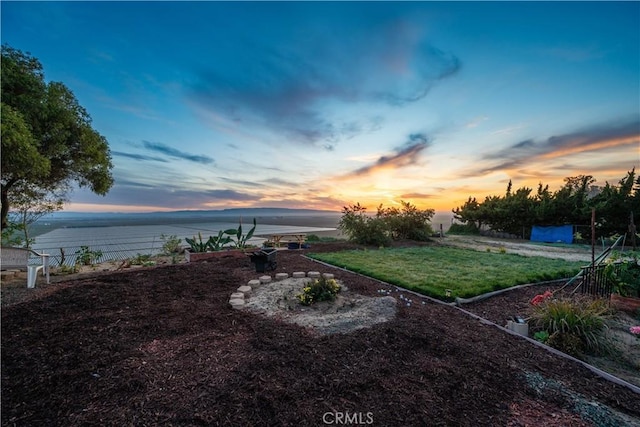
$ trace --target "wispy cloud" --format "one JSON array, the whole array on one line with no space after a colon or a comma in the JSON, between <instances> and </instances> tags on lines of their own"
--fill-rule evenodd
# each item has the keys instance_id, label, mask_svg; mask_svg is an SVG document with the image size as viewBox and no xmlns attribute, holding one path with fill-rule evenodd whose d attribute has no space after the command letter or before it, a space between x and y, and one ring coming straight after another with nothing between
<instances>
[{"instance_id":1,"label":"wispy cloud","mask_svg":"<svg viewBox=\"0 0 640 427\"><path fill-rule=\"evenodd\" d=\"M111 154L115 156L128 158L140 161L154 161L168 163L167 160L159 157L143 155L139 154L129 153L117 151L111 151Z\"/></svg>"},{"instance_id":2,"label":"wispy cloud","mask_svg":"<svg viewBox=\"0 0 640 427\"><path fill-rule=\"evenodd\" d=\"M112 204L121 205L158 206L174 209L183 209L187 207L193 209L206 209L216 205L223 206L238 203L252 203L260 200L260 196L227 189L200 190L191 190L177 189L170 186L162 187L152 187L134 182L125 182L117 181L108 194ZM83 193L77 195L77 203L101 203L101 197L91 193Z\"/></svg>"},{"instance_id":3,"label":"wispy cloud","mask_svg":"<svg viewBox=\"0 0 640 427\"><path fill-rule=\"evenodd\" d=\"M379 157L374 163L358 169L349 174L348 177L367 175L381 170L392 169L396 169L412 165L418 164L420 159L421 154L430 144L426 135L419 133L410 135L406 144L396 150L396 152Z\"/></svg>"},{"instance_id":4,"label":"wispy cloud","mask_svg":"<svg viewBox=\"0 0 640 427\"><path fill-rule=\"evenodd\" d=\"M258 124L285 135L295 142L319 143L330 150L336 142L381 126L381 117L344 116L337 118L325 114L326 106L354 105L363 102L400 106L422 99L439 81L457 73L462 64L455 55L433 47L410 22L401 20L387 20L372 28L339 29L313 37L313 29L308 29L307 37L286 45L264 45L259 42L246 43L246 55L239 55L235 65L245 71L239 73L236 69L226 68L224 63L198 72L198 82L191 87L187 97L201 107L238 123Z\"/></svg>"},{"instance_id":5,"label":"wispy cloud","mask_svg":"<svg viewBox=\"0 0 640 427\"><path fill-rule=\"evenodd\" d=\"M143 141L143 146L147 149L153 151L158 152L170 157L189 161L202 164L209 164L214 163L214 159L210 157L203 155L196 155L188 153L181 151L169 146L162 143L146 141Z\"/></svg>"},{"instance_id":6,"label":"wispy cloud","mask_svg":"<svg viewBox=\"0 0 640 427\"><path fill-rule=\"evenodd\" d=\"M432 198L435 196L433 194L419 193L405 193L401 195L400 194L400 199L406 200L409 199L427 199Z\"/></svg>"},{"instance_id":7,"label":"wispy cloud","mask_svg":"<svg viewBox=\"0 0 640 427\"><path fill-rule=\"evenodd\" d=\"M234 190L220 189L215 190L209 190L202 192L202 196L207 199L212 199L216 201L224 201L228 200L237 201L252 201L259 200L258 196L248 194L239 192Z\"/></svg>"},{"instance_id":8,"label":"wispy cloud","mask_svg":"<svg viewBox=\"0 0 640 427\"><path fill-rule=\"evenodd\" d=\"M488 116L480 116L472 119L467 123L465 125L466 128L475 128L477 127L485 121L488 120Z\"/></svg>"},{"instance_id":9,"label":"wispy cloud","mask_svg":"<svg viewBox=\"0 0 640 427\"><path fill-rule=\"evenodd\" d=\"M491 135L508 135L514 132L514 131L522 129L526 127L526 125L522 124L519 124L515 125L500 129L491 132Z\"/></svg>"},{"instance_id":10,"label":"wispy cloud","mask_svg":"<svg viewBox=\"0 0 640 427\"><path fill-rule=\"evenodd\" d=\"M485 154L481 159L486 163L494 163L491 161L498 160L493 165L471 173L479 172L483 174L503 170L508 170L525 166L537 161L548 161L552 159L562 158L588 152L600 152L621 147L640 144L640 120L635 119L630 121L603 124L561 135L553 136L541 141L530 139L517 142L508 147L498 151Z\"/></svg>"},{"instance_id":11,"label":"wispy cloud","mask_svg":"<svg viewBox=\"0 0 640 427\"><path fill-rule=\"evenodd\" d=\"M541 54L571 62L583 62L595 59L600 59L604 56L604 52L596 47L572 46L558 46L554 47L541 49Z\"/></svg>"}]
</instances>

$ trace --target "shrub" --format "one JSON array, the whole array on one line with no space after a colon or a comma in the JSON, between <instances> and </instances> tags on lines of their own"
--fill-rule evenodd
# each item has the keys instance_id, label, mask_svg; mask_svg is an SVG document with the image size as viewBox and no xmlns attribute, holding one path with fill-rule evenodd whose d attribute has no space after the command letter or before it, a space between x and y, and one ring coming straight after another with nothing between
<instances>
[{"instance_id":1,"label":"shrub","mask_svg":"<svg viewBox=\"0 0 640 427\"><path fill-rule=\"evenodd\" d=\"M149 254L142 254L138 253L135 257L130 260L130 264L133 265L151 266L155 265L155 261L151 261L151 255Z\"/></svg>"},{"instance_id":2,"label":"shrub","mask_svg":"<svg viewBox=\"0 0 640 427\"><path fill-rule=\"evenodd\" d=\"M605 320L610 313L606 300L573 297L562 299L547 299L534 306L534 311L531 318L531 323L534 330L545 331L549 334L547 343L552 346L568 354L579 356L583 353L601 353L605 348L604 338L602 333L606 327Z\"/></svg>"},{"instance_id":3,"label":"shrub","mask_svg":"<svg viewBox=\"0 0 640 427\"><path fill-rule=\"evenodd\" d=\"M309 306L316 302L327 301L333 301L336 297L337 293L340 291L341 287L335 279L327 279L322 277L314 280L310 285L303 288L303 293L298 295L297 296L301 304Z\"/></svg>"},{"instance_id":4,"label":"shrub","mask_svg":"<svg viewBox=\"0 0 640 427\"><path fill-rule=\"evenodd\" d=\"M163 254L169 255L181 252L181 239L174 235L168 236L164 234L161 234L160 239L163 243L162 248Z\"/></svg>"},{"instance_id":5,"label":"shrub","mask_svg":"<svg viewBox=\"0 0 640 427\"><path fill-rule=\"evenodd\" d=\"M448 234L465 235L479 235L480 231L476 225L472 221L465 224L461 224L455 223L450 226L447 232Z\"/></svg>"},{"instance_id":6,"label":"shrub","mask_svg":"<svg viewBox=\"0 0 640 427\"><path fill-rule=\"evenodd\" d=\"M632 252L623 255L615 251L607 261L604 273L607 278L612 284L614 292L618 293L623 296L640 297L640 264L638 264L638 253Z\"/></svg>"},{"instance_id":7,"label":"shrub","mask_svg":"<svg viewBox=\"0 0 640 427\"><path fill-rule=\"evenodd\" d=\"M579 357L585 352L585 346L583 341L577 336L575 334L563 332L556 332L547 338L546 344L567 354L575 357Z\"/></svg>"},{"instance_id":8,"label":"shrub","mask_svg":"<svg viewBox=\"0 0 640 427\"><path fill-rule=\"evenodd\" d=\"M407 202L401 201L402 208L400 209L394 207L390 208L383 208L381 204L378 208L377 217L383 220L389 232L393 239L406 239L420 241L428 241L433 233L433 231L429 223L435 212L433 209L419 210L414 206Z\"/></svg>"},{"instance_id":9,"label":"shrub","mask_svg":"<svg viewBox=\"0 0 640 427\"><path fill-rule=\"evenodd\" d=\"M433 232L429 223L435 212L431 209L421 210L406 202L401 202L403 208L384 208L380 205L375 216L367 215L366 208L358 204L342 208L343 212L338 228L352 241L362 244L381 246L387 246L393 239L407 239L421 241L428 241Z\"/></svg>"},{"instance_id":10,"label":"shrub","mask_svg":"<svg viewBox=\"0 0 640 427\"><path fill-rule=\"evenodd\" d=\"M74 253L77 255L76 262L85 265L91 265L97 262L99 258L103 255L101 251L97 250L93 251L87 246L82 245L79 250Z\"/></svg>"},{"instance_id":11,"label":"shrub","mask_svg":"<svg viewBox=\"0 0 640 427\"><path fill-rule=\"evenodd\" d=\"M348 236L350 240L360 244L365 244L379 246L387 246L391 240L384 223L382 219L366 215L365 208L357 204L349 207L344 207L342 211L343 215L340 220L338 227L342 232Z\"/></svg>"}]
</instances>

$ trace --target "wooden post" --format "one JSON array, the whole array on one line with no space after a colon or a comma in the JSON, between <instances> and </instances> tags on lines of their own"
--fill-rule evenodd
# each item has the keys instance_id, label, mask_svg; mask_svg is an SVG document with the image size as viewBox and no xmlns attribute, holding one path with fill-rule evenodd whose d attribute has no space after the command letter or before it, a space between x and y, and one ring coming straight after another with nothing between
<instances>
[{"instance_id":1,"label":"wooden post","mask_svg":"<svg viewBox=\"0 0 640 427\"><path fill-rule=\"evenodd\" d=\"M592 270L591 279L591 287L593 288L595 280L595 208L592 208L591 223L591 232L592 236L591 241L591 266Z\"/></svg>"}]
</instances>

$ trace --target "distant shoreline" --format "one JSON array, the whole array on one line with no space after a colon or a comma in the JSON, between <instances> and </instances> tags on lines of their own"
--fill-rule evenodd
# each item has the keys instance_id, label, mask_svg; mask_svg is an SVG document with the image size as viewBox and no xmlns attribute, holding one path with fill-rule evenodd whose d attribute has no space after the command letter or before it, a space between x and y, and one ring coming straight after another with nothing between
<instances>
[{"instance_id":1,"label":"distant shoreline","mask_svg":"<svg viewBox=\"0 0 640 427\"><path fill-rule=\"evenodd\" d=\"M31 235L35 237L60 228L78 228L101 227L159 225L181 225L207 222L212 223L221 222L238 224L242 219L242 223L251 226L254 217L258 224L289 225L300 225L314 227L323 227L336 228L340 218L340 214L336 212L324 211L281 209L232 209L221 211L185 211L138 213L92 213L58 212L43 218L31 226Z\"/></svg>"},{"instance_id":2,"label":"distant shoreline","mask_svg":"<svg viewBox=\"0 0 640 427\"><path fill-rule=\"evenodd\" d=\"M336 230L313 233L321 237L345 238L343 234L337 230L342 214L338 212L305 209L301 210L291 209L260 208L256 209L235 209L220 211L181 211L127 214L129 213L90 213L60 212L43 218L31 226L31 236L36 237L60 228L79 228L125 226L160 225L181 225L207 222L212 223L220 222L231 223L239 223L241 218L243 225L251 227L254 217L258 224L269 225L297 226L323 228L332 228ZM452 214L437 213L431 223L433 230L437 232L442 224L444 231L448 230L451 223Z\"/></svg>"}]
</instances>

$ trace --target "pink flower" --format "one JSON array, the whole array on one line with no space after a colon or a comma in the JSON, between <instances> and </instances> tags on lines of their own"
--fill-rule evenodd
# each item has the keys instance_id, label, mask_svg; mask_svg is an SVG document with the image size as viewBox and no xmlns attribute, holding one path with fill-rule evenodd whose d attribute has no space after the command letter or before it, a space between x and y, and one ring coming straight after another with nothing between
<instances>
[{"instance_id":1,"label":"pink flower","mask_svg":"<svg viewBox=\"0 0 640 427\"><path fill-rule=\"evenodd\" d=\"M548 290L541 294L537 295L529 302L533 305L536 306L543 302L546 299L552 296L554 294L550 291Z\"/></svg>"},{"instance_id":2,"label":"pink flower","mask_svg":"<svg viewBox=\"0 0 640 427\"><path fill-rule=\"evenodd\" d=\"M639 335L640 337L640 326L634 326L629 328L630 332L635 335Z\"/></svg>"}]
</instances>

